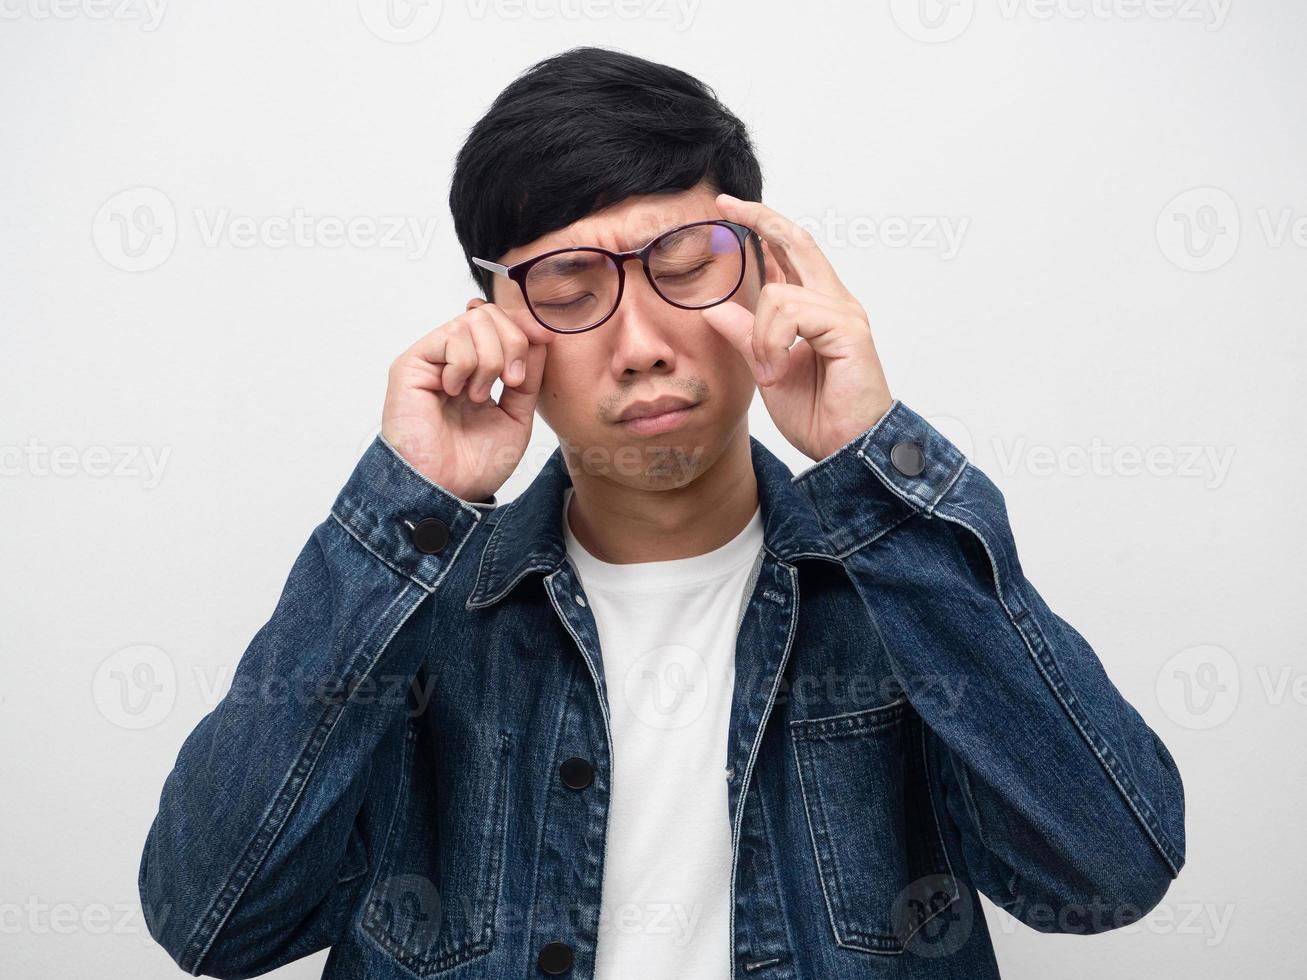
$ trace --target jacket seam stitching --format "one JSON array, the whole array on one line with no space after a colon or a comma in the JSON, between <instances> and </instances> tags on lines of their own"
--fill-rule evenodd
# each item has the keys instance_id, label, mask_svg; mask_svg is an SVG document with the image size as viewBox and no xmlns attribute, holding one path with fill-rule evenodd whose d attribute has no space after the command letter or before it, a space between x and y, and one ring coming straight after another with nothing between
<instances>
[{"instance_id":1,"label":"jacket seam stitching","mask_svg":"<svg viewBox=\"0 0 1307 980\"><path fill-rule=\"evenodd\" d=\"M418 585L428 592L433 591L433 587L426 584L408 572L402 569L388 558L372 547L360 533L356 531L350 523L333 510L331 516L361 547L393 572Z\"/></svg>"},{"instance_id":2,"label":"jacket seam stitching","mask_svg":"<svg viewBox=\"0 0 1307 980\"><path fill-rule=\"evenodd\" d=\"M188 959L194 955L193 971L198 972L214 943L267 856L273 849L281 832L290 820L312 777L322 752L339 722L349 699L342 703L327 707L282 783L277 795L224 883L197 924L188 943ZM412 605L407 614L400 617L372 658L365 674L370 673L395 636L421 602ZM411 587L407 584L382 614L382 620L410 593ZM306 767L290 799L283 802L297 769ZM243 874L245 878L223 908L224 898ZM206 924L217 917L205 941ZM278 820L276 815L284 804L284 811ZM200 942L204 945L196 952L191 953ZM242 869L245 864L251 864L248 873ZM357 650L350 665L359 658ZM256 850L263 851L255 857Z\"/></svg>"},{"instance_id":3,"label":"jacket seam stitching","mask_svg":"<svg viewBox=\"0 0 1307 980\"><path fill-rule=\"evenodd\" d=\"M890 524L876 531L868 537L851 545L843 551L832 557L843 566L846 559L874 543L881 538L897 529L901 525L914 518L923 516L919 511L913 509Z\"/></svg>"},{"instance_id":4,"label":"jacket seam stitching","mask_svg":"<svg viewBox=\"0 0 1307 980\"><path fill-rule=\"evenodd\" d=\"M769 877L777 905L780 910L785 937L784 956L773 958L777 963L792 958L796 944L791 926L788 902L784 890L779 883L776 871L779 863L776 859L774 822L768 815L768 809L765 795L759 790L757 802L769 869ZM772 963L773 959L744 963L744 970L751 971Z\"/></svg>"},{"instance_id":5,"label":"jacket seam stitching","mask_svg":"<svg viewBox=\"0 0 1307 980\"><path fill-rule=\"evenodd\" d=\"M798 622L798 610L800 599L796 566L781 562L789 575L794 600L791 605L789 631L787 635L784 654L778 666L766 707L755 734L743 776L732 822L732 856L730 876L730 888L731 894L729 924L730 935L734 937L735 921L735 892L734 885L738 862L739 838L746 796L749 790L750 780L765 728L790 656ZM734 938L730 943L730 967L733 975L736 961Z\"/></svg>"},{"instance_id":6,"label":"jacket seam stitching","mask_svg":"<svg viewBox=\"0 0 1307 980\"><path fill-rule=\"evenodd\" d=\"M1155 829L1149 818L1155 819L1154 808L1137 788L1132 792L1123 785L1115 770L1120 766L1117 754L1100 734L1087 716L1082 720L1071 702L1078 702L1056 663L1048 640L1036 626L1035 631L1059 676L1058 680L1071 694L1071 701L1064 697L1020 624L1030 611L1025 609L1020 616L1014 615L1003 593L997 564L987 539L973 526L961 518L941 511L942 518L965 528L981 542L989 558L994 579L996 596L1009 622L1020 638L1030 657L1052 694L1076 727L1082 738L1097 758L1129 808L1175 876L1179 870L1168 851L1174 846L1160 829ZM953 508L974 517L966 508L955 504ZM1140 803L1147 814L1141 812ZM1103 743L1101 751L1097 742Z\"/></svg>"},{"instance_id":7,"label":"jacket seam stitching","mask_svg":"<svg viewBox=\"0 0 1307 980\"><path fill-rule=\"evenodd\" d=\"M933 793L929 785L929 769L928 750L926 742L926 733L927 727L922 719L920 729L921 764L927 782L926 793L930 806L936 834L947 870L947 876L953 887L953 891L948 902L919 923L902 941L905 948L908 942L925 924L948 908L959 899L961 890L950 859Z\"/></svg>"}]
</instances>

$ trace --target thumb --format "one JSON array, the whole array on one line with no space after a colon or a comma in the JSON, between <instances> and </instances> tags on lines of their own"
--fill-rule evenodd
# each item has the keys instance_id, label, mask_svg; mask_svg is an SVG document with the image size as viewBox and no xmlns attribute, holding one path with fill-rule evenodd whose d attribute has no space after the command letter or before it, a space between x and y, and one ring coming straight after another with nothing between
<instances>
[{"instance_id":1,"label":"thumb","mask_svg":"<svg viewBox=\"0 0 1307 980\"><path fill-rule=\"evenodd\" d=\"M757 362L753 354L752 337L755 321L754 314L741 305L732 301L728 301L699 311L711 327L727 339L748 364L755 378L757 377Z\"/></svg>"},{"instance_id":2,"label":"thumb","mask_svg":"<svg viewBox=\"0 0 1307 980\"><path fill-rule=\"evenodd\" d=\"M528 348L525 360L525 375L523 381L515 387L503 386L498 403L498 407L520 424L529 426L537 403L542 384L543 370L548 352L548 345L531 343Z\"/></svg>"}]
</instances>

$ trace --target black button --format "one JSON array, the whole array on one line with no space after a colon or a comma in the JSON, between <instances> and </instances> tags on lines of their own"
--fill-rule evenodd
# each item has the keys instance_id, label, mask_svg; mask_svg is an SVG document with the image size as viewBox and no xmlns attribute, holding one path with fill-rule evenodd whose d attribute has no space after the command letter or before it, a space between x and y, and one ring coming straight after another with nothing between
<instances>
[{"instance_id":1,"label":"black button","mask_svg":"<svg viewBox=\"0 0 1307 980\"><path fill-rule=\"evenodd\" d=\"M560 765L560 772L563 784L572 789L583 789L590 785L593 780L594 769L591 763L581 757L570 757Z\"/></svg>"},{"instance_id":2,"label":"black button","mask_svg":"<svg viewBox=\"0 0 1307 980\"><path fill-rule=\"evenodd\" d=\"M915 442L902 441L894 445L891 451L890 458L893 465L902 474L909 477L914 477L920 474L925 468L924 454L920 446Z\"/></svg>"},{"instance_id":3,"label":"black button","mask_svg":"<svg viewBox=\"0 0 1307 980\"><path fill-rule=\"evenodd\" d=\"M541 949L538 958L538 966L545 974L556 975L569 971L573 961L572 949L565 943L559 942L550 942Z\"/></svg>"},{"instance_id":4,"label":"black button","mask_svg":"<svg viewBox=\"0 0 1307 980\"><path fill-rule=\"evenodd\" d=\"M439 519L429 517L419 521L411 530L411 540L417 549L428 554L434 554L439 552L445 547L449 540L449 530L447 525Z\"/></svg>"}]
</instances>

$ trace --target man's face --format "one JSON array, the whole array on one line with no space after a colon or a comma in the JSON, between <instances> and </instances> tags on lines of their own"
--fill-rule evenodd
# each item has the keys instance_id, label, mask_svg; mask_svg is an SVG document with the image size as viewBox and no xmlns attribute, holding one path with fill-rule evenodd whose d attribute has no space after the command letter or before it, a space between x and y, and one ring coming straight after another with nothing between
<instances>
[{"instance_id":1,"label":"man's face","mask_svg":"<svg viewBox=\"0 0 1307 980\"><path fill-rule=\"evenodd\" d=\"M595 477L642 489L662 489L688 484L723 453L733 438L747 433L747 413L756 385L748 362L695 310L678 309L659 297L645 277L637 259L626 264L625 288L617 311L599 327L578 334L552 335L533 319L516 284L496 276L493 300L527 331L531 340L549 339L537 411L559 438L575 480L578 466ZM685 192L632 197L505 253L497 261L509 265L555 248L595 244L619 252L640 247L664 230L693 221L723 217L714 205L715 190L703 183ZM648 423L619 422L619 417L631 404L676 395L695 403L671 429L653 433ZM762 284L752 241L747 241L745 279L730 300L754 311ZM768 279L779 275L777 265L768 253Z\"/></svg>"}]
</instances>

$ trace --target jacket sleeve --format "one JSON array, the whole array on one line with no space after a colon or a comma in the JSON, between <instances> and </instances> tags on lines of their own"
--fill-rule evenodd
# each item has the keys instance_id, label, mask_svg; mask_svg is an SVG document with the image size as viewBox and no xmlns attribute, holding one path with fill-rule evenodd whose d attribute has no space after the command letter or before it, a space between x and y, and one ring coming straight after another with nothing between
<instances>
[{"instance_id":1,"label":"jacket sleeve","mask_svg":"<svg viewBox=\"0 0 1307 980\"><path fill-rule=\"evenodd\" d=\"M879 422L793 479L807 494L864 604L902 690L928 728L931 789L952 822L969 878L987 897L1031 927L1044 932L1099 932L1134 922L1158 903L1184 863L1184 793L1179 773L1167 748L1110 680L1087 640L1049 607L1022 571L1001 492L956 446L897 398Z\"/></svg>"},{"instance_id":2,"label":"jacket sleeve","mask_svg":"<svg viewBox=\"0 0 1307 980\"><path fill-rule=\"evenodd\" d=\"M490 506L468 503L421 477L379 435L361 457L326 518L314 529L292 567L274 611L245 649L226 695L186 738L164 787L141 857L138 885L148 930L185 972L223 977L251 977L331 945L343 932L366 884L366 858L355 822L367 790L371 761L384 733L408 710L407 689L424 656L435 618L429 601L422 616L413 615L440 587Z\"/></svg>"}]
</instances>

